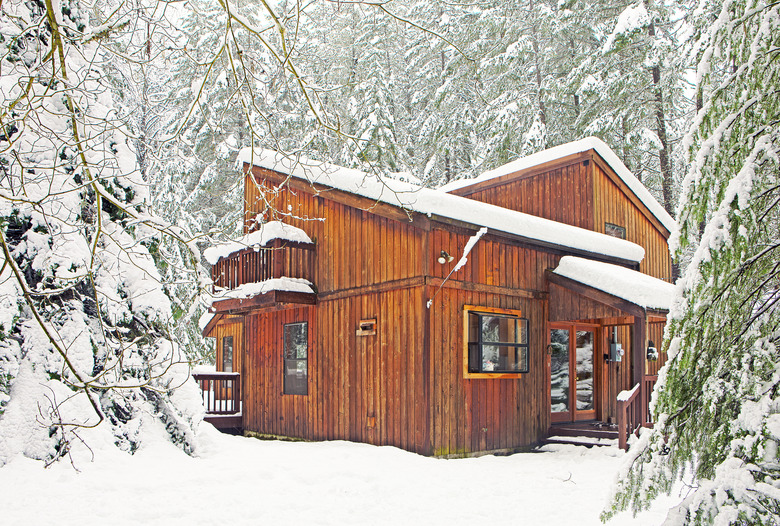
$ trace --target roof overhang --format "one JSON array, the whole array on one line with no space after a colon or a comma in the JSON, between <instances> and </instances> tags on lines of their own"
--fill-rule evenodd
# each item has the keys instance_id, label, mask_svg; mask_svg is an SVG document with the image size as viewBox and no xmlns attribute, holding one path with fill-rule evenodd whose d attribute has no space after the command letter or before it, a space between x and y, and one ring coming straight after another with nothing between
<instances>
[{"instance_id":1,"label":"roof overhang","mask_svg":"<svg viewBox=\"0 0 780 526\"><path fill-rule=\"evenodd\" d=\"M622 266L574 256L565 256L558 261L558 266L547 275L550 282L555 283L605 304L635 315L645 312L668 312L675 294L675 285L657 278Z\"/></svg>"},{"instance_id":2,"label":"roof overhang","mask_svg":"<svg viewBox=\"0 0 780 526\"><path fill-rule=\"evenodd\" d=\"M203 328L201 333L203 337L210 337L211 333L216 326L225 314L214 314L211 318L209 322Z\"/></svg>"},{"instance_id":3,"label":"roof overhang","mask_svg":"<svg viewBox=\"0 0 780 526\"><path fill-rule=\"evenodd\" d=\"M567 289L589 299L619 310L631 316L643 318L651 317L660 318L665 318L668 311L661 309L650 309L636 304L630 301L623 299L592 286L584 284L580 282L570 278L556 274L549 268L546 272L546 276L549 282Z\"/></svg>"},{"instance_id":4,"label":"roof overhang","mask_svg":"<svg viewBox=\"0 0 780 526\"><path fill-rule=\"evenodd\" d=\"M303 292L279 290L273 290L268 292L247 298L232 298L214 301L211 307L212 312L214 312L218 315L231 314L239 314L257 310L281 310L295 307L303 305L316 305L316 294Z\"/></svg>"}]
</instances>

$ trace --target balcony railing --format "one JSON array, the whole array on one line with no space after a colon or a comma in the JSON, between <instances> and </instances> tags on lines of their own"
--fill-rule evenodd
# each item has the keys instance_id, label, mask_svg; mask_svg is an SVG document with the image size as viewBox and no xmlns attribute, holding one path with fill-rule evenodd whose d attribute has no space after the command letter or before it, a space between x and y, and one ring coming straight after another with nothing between
<instances>
[{"instance_id":1,"label":"balcony railing","mask_svg":"<svg viewBox=\"0 0 780 526\"><path fill-rule=\"evenodd\" d=\"M314 282L315 245L310 243L300 243L276 239L266 246L257 249L250 247L220 259L212 268L212 279L214 288L233 289L243 284L260 282L275 278L287 277L302 278Z\"/></svg>"},{"instance_id":2,"label":"balcony railing","mask_svg":"<svg viewBox=\"0 0 780 526\"><path fill-rule=\"evenodd\" d=\"M201 388L204 406L206 410L205 420L220 428L240 428L242 424L241 383L239 373L225 372L214 372L212 373L193 373L193 377Z\"/></svg>"}]
</instances>

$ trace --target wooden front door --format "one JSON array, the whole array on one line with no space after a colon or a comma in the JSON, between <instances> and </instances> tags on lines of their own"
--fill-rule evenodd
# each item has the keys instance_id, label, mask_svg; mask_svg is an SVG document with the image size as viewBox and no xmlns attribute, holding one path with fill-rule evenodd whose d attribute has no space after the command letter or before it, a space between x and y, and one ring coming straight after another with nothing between
<instances>
[{"instance_id":1,"label":"wooden front door","mask_svg":"<svg viewBox=\"0 0 780 526\"><path fill-rule=\"evenodd\" d=\"M550 343L549 349L551 417L551 422L569 422L595 419L596 412L597 396L600 390L596 384L597 343L596 327L582 324L550 324Z\"/></svg>"}]
</instances>

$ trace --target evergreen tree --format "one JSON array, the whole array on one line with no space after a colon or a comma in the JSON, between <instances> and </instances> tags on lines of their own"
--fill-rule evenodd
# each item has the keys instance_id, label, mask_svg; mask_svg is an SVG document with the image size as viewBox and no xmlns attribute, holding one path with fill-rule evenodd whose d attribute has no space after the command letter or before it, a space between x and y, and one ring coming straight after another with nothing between
<instances>
[{"instance_id":1,"label":"evergreen tree","mask_svg":"<svg viewBox=\"0 0 780 526\"><path fill-rule=\"evenodd\" d=\"M116 59L105 44L127 24L131 14L119 8L109 20L89 20L76 0L53 2L11 0L3 3L0 18L0 240L0 465L19 453L49 462L66 456L85 443L90 448L114 445L131 452L139 447L147 433L161 433L190 453L195 448L194 431L202 417L202 405L185 358L167 330L171 317L171 305L148 247L158 243L162 231L183 240L181 231L148 215L148 186L142 176L131 135L117 116L112 90L105 77L106 61Z\"/></svg>"},{"instance_id":2,"label":"evergreen tree","mask_svg":"<svg viewBox=\"0 0 780 526\"><path fill-rule=\"evenodd\" d=\"M631 447L612 511L629 507L642 510L658 494L670 491L673 483L692 473L691 489L681 505L669 515L675 524L777 524L780 520L780 464L777 457L780 440L780 256L780 66L780 5L762 0L742 0L723 3L704 1L694 13L702 44L692 48L701 58L698 67L698 89L703 103L686 142L690 148L690 167L683 184L678 231L671 240L678 259L689 246L695 253L678 285L681 294L674 304L667 333L669 361L661 371L654 397L655 427Z\"/></svg>"},{"instance_id":3,"label":"evergreen tree","mask_svg":"<svg viewBox=\"0 0 780 526\"><path fill-rule=\"evenodd\" d=\"M673 215L677 197L674 192L679 177L672 162L675 157L674 145L678 145L682 128L676 124L689 116L690 102L685 100L683 90L688 57L680 52L684 45L678 33L685 24L672 19L672 9L660 2L619 3L594 1L575 7L587 10L595 20L594 37L599 45L585 55L570 77L573 92L579 93L576 135L598 135L621 155L624 162L656 196L668 212Z\"/></svg>"}]
</instances>

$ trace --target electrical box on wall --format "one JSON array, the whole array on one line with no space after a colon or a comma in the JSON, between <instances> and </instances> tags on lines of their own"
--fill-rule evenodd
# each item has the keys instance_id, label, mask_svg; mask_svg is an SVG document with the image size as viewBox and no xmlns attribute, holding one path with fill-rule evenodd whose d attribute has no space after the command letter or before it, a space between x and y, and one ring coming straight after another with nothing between
<instances>
[{"instance_id":1,"label":"electrical box on wall","mask_svg":"<svg viewBox=\"0 0 780 526\"><path fill-rule=\"evenodd\" d=\"M609 356L610 361L617 362L621 362L624 354L624 350L621 343L610 343L609 347L610 351Z\"/></svg>"}]
</instances>

